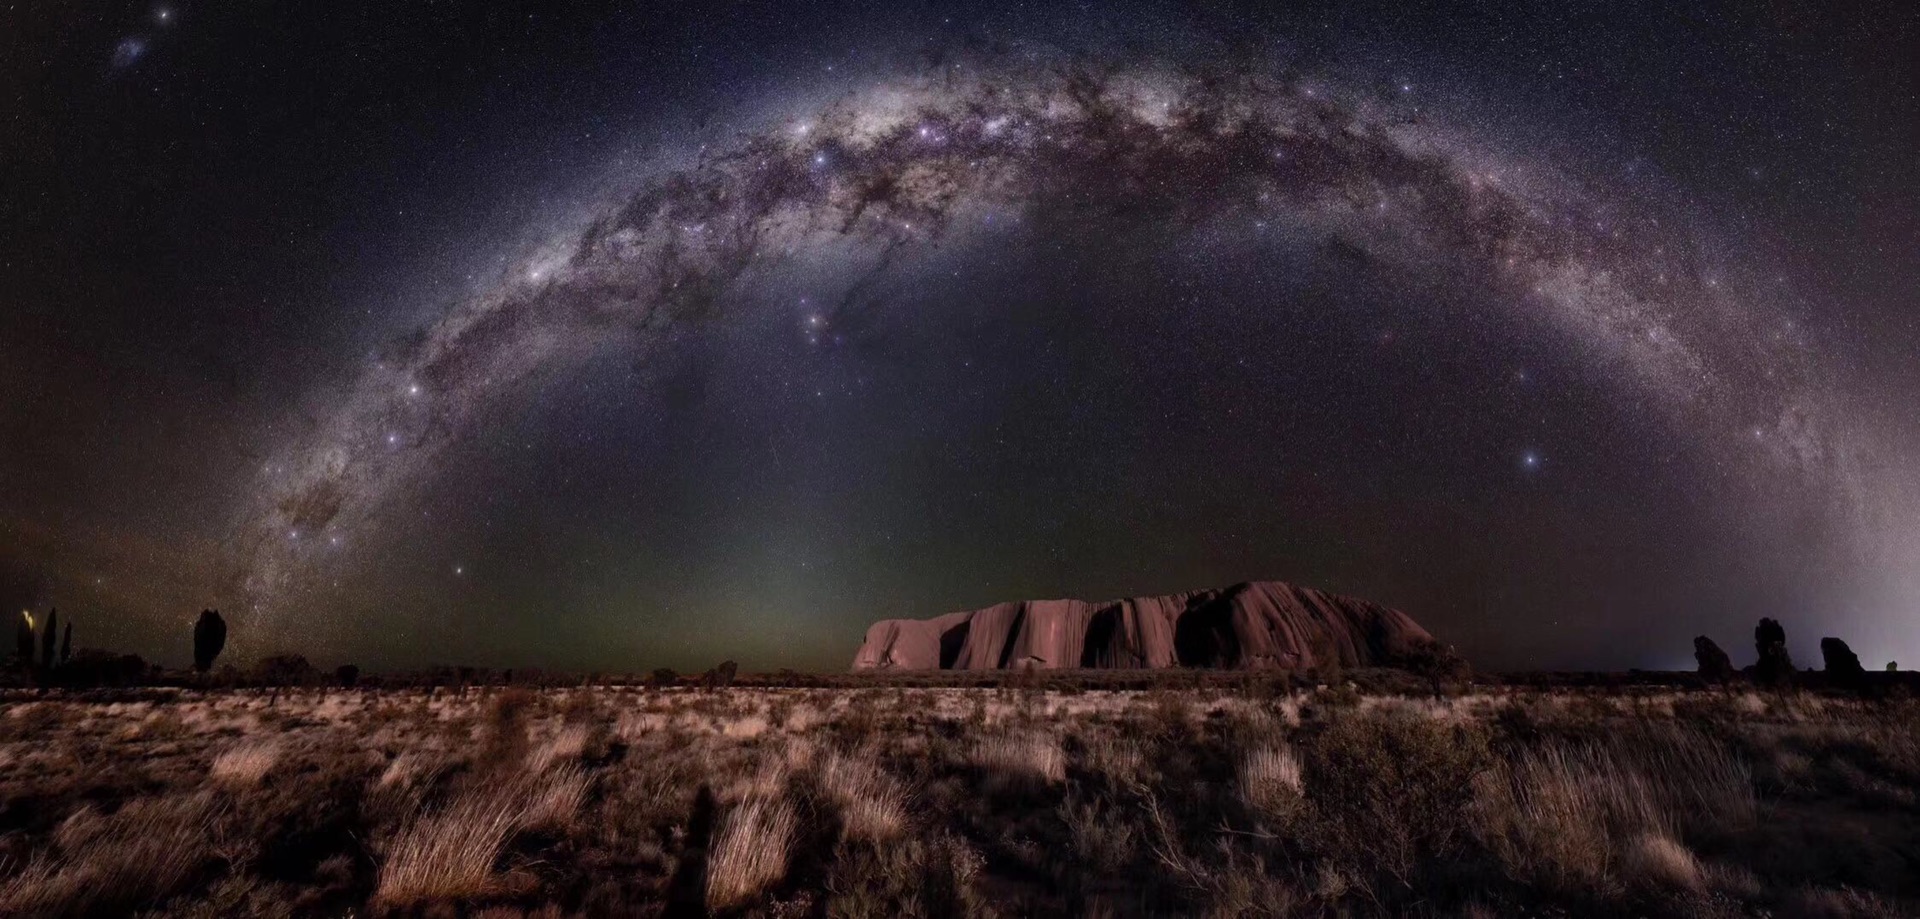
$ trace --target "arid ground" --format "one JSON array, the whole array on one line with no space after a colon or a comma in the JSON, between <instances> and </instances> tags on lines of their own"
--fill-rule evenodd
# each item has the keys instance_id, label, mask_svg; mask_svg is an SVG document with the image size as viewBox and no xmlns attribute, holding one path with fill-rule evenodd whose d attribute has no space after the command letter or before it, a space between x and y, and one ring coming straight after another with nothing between
<instances>
[{"instance_id":1,"label":"arid ground","mask_svg":"<svg viewBox=\"0 0 1920 919\"><path fill-rule=\"evenodd\" d=\"M1019 688L699 688L167 690L6 695L0 713L0 916L720 915L831 916L1433 915L1438 916L1916 916L1920 905L1920 703L1739 690L1483 689L1449 697L1366 695L1343 683L1297 691L1226 685L1129 691Z\"/></svg>"}]
</instances>

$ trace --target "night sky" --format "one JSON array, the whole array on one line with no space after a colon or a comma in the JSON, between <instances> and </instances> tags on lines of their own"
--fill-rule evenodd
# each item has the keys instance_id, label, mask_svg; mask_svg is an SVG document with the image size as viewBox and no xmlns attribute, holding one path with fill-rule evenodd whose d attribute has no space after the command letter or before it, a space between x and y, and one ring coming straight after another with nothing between
<instances>
[{"instance_id":1,"label":"night sky","mask_svg":"<svg viewBox=\"0 0 1920 919\"><path fill-rule=\"evenodd\" d=\"M1691 636L1707 632L1747 663L1757 617L1781 618L1803 665L1823 634L1846 637L1869 667L1920 662L1920 17L1909 3L1552 4L1506 12L1393 4L977 5L972 4L70 3L0 8L0 602L76 622L76 641L184 665L198 610L223 610L238 660L281 649L382 668L449 662L622 671L736 660L749 669L846 667L868 621L1043 597L1107 598L1279 578L1397 605L1486 668L1691 667Z\"/></svg>"}]
</instances>

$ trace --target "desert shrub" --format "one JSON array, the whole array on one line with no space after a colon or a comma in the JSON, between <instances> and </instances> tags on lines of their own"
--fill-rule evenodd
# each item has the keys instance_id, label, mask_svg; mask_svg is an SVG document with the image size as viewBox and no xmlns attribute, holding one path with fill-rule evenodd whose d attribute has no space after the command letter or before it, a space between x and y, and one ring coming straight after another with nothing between
<instances>
[{"instance_id":1,"label":"desert shrub","mask_svg":"<svg viewBox=\"0 0 1920 919\"><path fill-rule=\"evenodd\" d=\"M1307 799L1316 807L1311 839L1337 861L1353 866L1376 891L1375 879L1387 879L1400 894L1411 890L1425 863L1454 854L1464 842L1467 812L1473 801L1475 776L1489 768L1492 759L1484 731L1403 712L1348 713L1306 738L1304 759Z\"/></svg>"},{"instance_id":2,"label":"desert shrub","mask_svg":"<svg viewBox=\"0 0 1920 919\"><path fill-rule=\"evenodd\" d=\"M311 686L320 682L320 674L307 660L304 656L282 652L265 657L256 664L254 675L261 683L271 686Z\"/></svg>"},{"instance_id":3,"label":"desert shrub","mask_svg":"<svg viewBox=\"0 0 1920 919\"><path fill-rule=\"evenodd\" d=\"M975 884L985 860L964 841L943 831L924 835L908 835L880 847L846 839L833 852L823 885L827 895L822 907L826 915L851 919L893 919L900 917L985 916L996 915Z\"/></svg>"},{"instance_id":4,"label":"desert shrub","mask_svg":"<svg viewBox=\"0 0 1920 919\"><path fill-rule=\"evenodd\" d=\"M509 771L519 768L528 758L527 720L541 702L533 691L518 687L509 687L493 695L485 704L481 744L475 755L476 765L486 768Z\"/></svg>"},{"instance_id":5,"label":"desert shrub","mask_svg":"<svg viewBox=\"0 0 1920 919\"><path fill-rule=\"evenodd\" d=\"M1146 757L1138 744L1113 732L1103 732L1086 742L1084 749L1085 768L1114 788L1125 788L1142 783L1145 779L1147 767Z\"/></svg>"},{"instance_id":6,"label":"desert shrub","mask_svg":"<svg viewBox=\"0 0 1920 919\"><path fill-rule=\"evenodd\" d=\"M1074 856L1074 865L1087 867L1098 873L1111 873L1129 864L1134 858L1138 848L1135 825L1115 812L1114 808L1099 801L1085 801L1069 798L1058 805L1056 812L1067 831Z\"/></svg>"}]
</instances>

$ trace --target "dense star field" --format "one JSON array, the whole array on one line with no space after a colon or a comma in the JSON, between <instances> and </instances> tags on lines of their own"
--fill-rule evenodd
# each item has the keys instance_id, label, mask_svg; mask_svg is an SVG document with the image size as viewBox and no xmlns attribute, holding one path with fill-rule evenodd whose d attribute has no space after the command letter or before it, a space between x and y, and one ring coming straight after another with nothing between
<instances>
[{"instance_id":1,"label":"dense star field","mask_svg":"<svg viewBox=\"0 0 1920 919\"><path fill-rule=\"evenodd\" d=\"M1120 597L1279 577L1403 608L1474 660L1495 667L1679 667L1702 631L1734 646L1759 615L1780 618L1804 660L1822 635L1844 635L1868 662L1920 658L1920 310L1920 261L1912 11L1629 7L1602 19L1549 6L1528 12L1122 7L1103 13L895 7L280 9L99 5L15 12L0 96L0 292L0 602L60 611L88 643L178 660L191 614L220 607L242 657L281 648L387 667L450 661L634 669L736 658L750 668L845 666L868 622L1040 597Z\"/></svg>"}]
</instances>

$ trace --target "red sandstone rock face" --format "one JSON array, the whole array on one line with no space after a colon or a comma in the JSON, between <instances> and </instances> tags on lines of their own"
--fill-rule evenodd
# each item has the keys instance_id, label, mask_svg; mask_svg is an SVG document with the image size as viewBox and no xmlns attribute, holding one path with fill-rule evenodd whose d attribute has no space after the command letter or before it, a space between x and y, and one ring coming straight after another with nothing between
<instances>
[{"instance_id":1,"label":"red sandstone rock face","mask_svg":"<svg viewBox=\"0 0 1920 919\"><path fill-rule=\"evenodd\" d=\"M1317 665L1316 655L1331 655L1343 666L1386 665L1433 636L1404 613L1365 601L1272 581L1241 583L1224 589L1111 601L1049 600L1002 603L985 609L950 613L929 620L885 619L871 626L853 662L854 669L967 670L1013 669L1210 667L1294 669Z\"/></svg>"}]
</instances>

